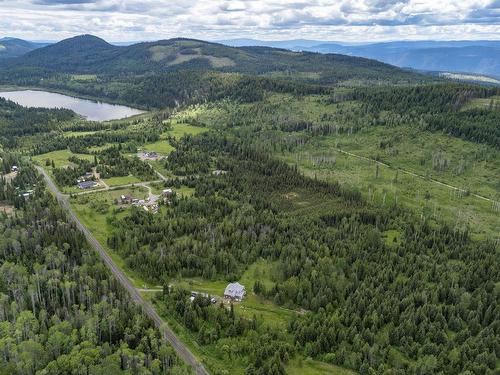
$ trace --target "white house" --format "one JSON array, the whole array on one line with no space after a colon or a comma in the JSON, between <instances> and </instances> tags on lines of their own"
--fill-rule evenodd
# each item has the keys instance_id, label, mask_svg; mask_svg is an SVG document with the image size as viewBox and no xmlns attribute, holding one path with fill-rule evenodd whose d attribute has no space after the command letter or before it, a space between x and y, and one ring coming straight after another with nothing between
<instances>
[{"instance_id":1,"label":"white house","mask_svg":"<svg viewBox=\"0 0 500 375\"><path fill-rule=\"evenodd\" d=\"M171 188L167 188L162 191L162 195L165 197L171 197L173 194L173 190Z\"/></svg>"},{"instance_id":2,"label":"white house","mask_svg":"<svg viewBox=\"0 0 500 375\"><path fill-rule=\"evenodd\" d=\"M243 299L246 293L245 287L236 281L235 283L231 283L226 286L224 293L224 297L239 301Z\"/></svg>"}]
</instances>

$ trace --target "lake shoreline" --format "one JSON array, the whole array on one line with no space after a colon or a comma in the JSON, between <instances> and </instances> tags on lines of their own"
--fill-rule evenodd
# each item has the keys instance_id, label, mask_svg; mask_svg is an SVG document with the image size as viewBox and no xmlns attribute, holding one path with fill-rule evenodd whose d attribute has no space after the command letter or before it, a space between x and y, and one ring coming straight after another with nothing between
<instances>
[{"instance_id":1,"label":"lake shoreline","mask_svg":"<svg viewBox=\"0 0 500 375\"><path fill-rule=\"evenodd\" d=\"M48 92L53 93L69 96L78 99L83 99L91 101L98 103L103 103L115 105L125 106L139 110L145 113L151 111L151 108L136 106L132 107L130 103L118 100L114 100L110 98L105 98L97 97L79 93L74 91L50 87L40 86L20 86L5 84L0 84L0 92L21 91L27 91L27 90Z\"/></svg>"},{"instance_id":2,"label":"lake shoreline","mask_svg":"<svg viewBox=\"0 0 500 375\"><path fill-rule=\"evenodd\" d=\"M104 101L84 98L72 95L67 95L64 93L45 90L38 88L31 88L11 86L0 86L0 97L10 100L19 105L29 108L47 108L51 109L62 108L71 110L79 116L86 120L102 122L118 120L144 115L144 110L124 105L112 103Z\"/></svg>"}]
</instances>

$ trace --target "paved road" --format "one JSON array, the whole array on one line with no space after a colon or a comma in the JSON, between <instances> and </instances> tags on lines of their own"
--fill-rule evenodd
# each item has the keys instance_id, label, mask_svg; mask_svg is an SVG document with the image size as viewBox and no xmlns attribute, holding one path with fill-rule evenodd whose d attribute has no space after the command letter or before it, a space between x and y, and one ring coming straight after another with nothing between
<instances>
[{"instance_id":1,"label":"paved road","mask_svg":"<svg viewBox=\"0 0 500 375\"><path fill-rule=\"evenodd\" d=\"M135 303L139 304L143 310L152 320L183 361L192 367L193 371L198 375L207 375L209 374L205 369L202 364L197 361L195 357L190 351L176 336L173 332L166 324L151 304L142 297L138 289L135 288L131 282L117 266L93 235L80 221L74 213L68 200L68 196L61 193L43 168L36 166L37 170L43 175L48 187L55 195L59 203L67 212L70 218L83 233L88 241L98 253L105 264L111 271L116 278L129 293Z\"/></svg>"}]
</instances>

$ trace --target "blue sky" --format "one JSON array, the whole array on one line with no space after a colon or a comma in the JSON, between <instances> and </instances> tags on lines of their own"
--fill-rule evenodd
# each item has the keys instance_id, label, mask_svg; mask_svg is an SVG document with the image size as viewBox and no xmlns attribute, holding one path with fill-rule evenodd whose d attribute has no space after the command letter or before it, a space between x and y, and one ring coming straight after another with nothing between
<instances>
[{"instance_id":1,"label":"blue sky","mask_svg":"<svg viewBox=\"0 0 500 375\"><path fill-rule=\"evenodd\" d=\"M385 40L413 40L500 39L500 0L307 0L251 0L247 1L191 0L22 0L0 0L0 36L12 36L35 40L56 40L84 33L94 34L111 41L128 41L153 40L181 36L211 40L241 38L250 38L270 40L308 39L357 42Z\"/></svg>"}]
</instances>

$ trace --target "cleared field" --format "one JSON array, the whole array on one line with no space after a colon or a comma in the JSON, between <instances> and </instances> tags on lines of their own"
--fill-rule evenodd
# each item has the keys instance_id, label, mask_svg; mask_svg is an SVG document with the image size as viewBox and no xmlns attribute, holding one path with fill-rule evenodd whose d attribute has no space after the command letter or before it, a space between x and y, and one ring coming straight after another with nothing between
<instances>
[{"instance_id":1,"label":"cleared field","mask_svg":"<svg viewBox=\"0 0 500 375\"><path fill-rule=\"evenodd\" d=\"M303 358L298 358L291 361L285 368L287 374L290 375L352 375L357 374L353 371L349 370L336 366L327 363L314 360L310 358L302 359Z\"/></svg>"},{"instance_id":2,"label":"cleared field","mask_svg":"<svg viewBox=\"0 0 500 375\"><path fill-rule=\"evenodd\" d=\"M140 187L131 187L124 189L114 190L99 192L81 196L76 196L70 200L71 205L76 214L83 224L87 227L106 250L114 261L127 276L137 288L153 288L157 286L149 283L126 265L124 260L107 246L107 240L114 229L112 222L120 219L128 215L128 210L116 210L117 206L114 201L121 195L125 195L129 194L135 197L143 197L147 196L147 189Z\"/></svg>"},{"instance_id":3,"label":"cleared field","mask_svg":"<svg viewBox=\"0 0 500 375\"><path fill-rule=\"evenodd\" d=\"M79 158L89 160L93 160L93 156L84 154L75 154L68 150L59 150L51 152L34 156L33 155L33 160L51 172L52 167L51 165L45 166L46 159L47 160L53 161L56 168L67 167L73 164L68 160L71 156L75 156Z\"/></svg>"},{"instance_id":4,"label":"cleared field","mask_svg":"<svg viewBox=\"0 0 500 375\"><path fill-rule=\"evenodd\" d=\"M167 155L171 153L175 149L168 141L167 137L172 137L178 139L186 135L197 135L202 133L208 131L208 129L202 127L194 126L184 123L180 123L175 120L171 120L168 122L172 127L172 129L168 131L161 134L159 141L144 144L138 148L141 150L153 152L156 152L162 155Z\"/></svg>"},{"instance_id":5,"label":"cleared field","mask_svg":"<svg viewBox=\"0 0 500 375\"><path fill-rule=\"evenodd\" d=\"M466 110L474 108L478 108L494 110L500 110L500 96L493 96L489 98L484 98L474 99L463 107L462 110Z\"/></svg>"},{"instance_id":6,"label":"cleared field","mask_svg":"<svg viewBox=\"0 0 500 375\"><path fill-rule=\"evenodd\" d=\"M162 139L158 141L157 142L144 144L144 145L139 148L142 150L152 152L156 152L162 155L167 155L175 149L174 147L169 144L168 140L164 139Z\"/></svg>"},{"instance_id":7,"label":"cleared field","mask_svg":"<svg viewBox=\"0 0 500 375\"><path fill-rule=\"evenodd\" d=\"M337 181L344 185L360 190L367 200L376 204L385 205L399 204L411 209L423 220L445 220L454 227L463 229L469 228L474 236L482 239L497 236L500 223L498 212L493 203L435 183L429 180L403 173L396 169L378 164L374 162L354 157L331 150L329 154L336 162L329 165L315 165L314 160L308 152L288 154L281 158L291 165L298 165L305 175L329 181ZM304 210L311 210L310 206L305 205Z\"/></svg>"},{"instance_id":8,"label":"cleared field","mask_svg":"<svg viewBox=\"0 0 500 375\"><path fill-rule=\"evenodd\" d=\"M92 135L96 133L95 131L68 131L63 133L65 137L74 137L83 136Z\"/></svg>"},{"instance_id":9,"label":"cleared field","mask_svg":"<svg viewBox=\"0 0 500 375\"><path fill-rule=\"evenodd\" d=\"M492 147L466 141L441 133L433 133L416 130L412 126L393 128L375 127L352 134L342 134L323 137L312 148L302 148L313 156L331 155L335 149L339 149L382 162L397 168L408 170L490 198L500 200L500 153Z\"/></svg>"},{"instance_id":10,"label":"cleared field","mask_svg":"<svg viewBox=\"0 0 500 375\"><path fill-rule=\"evenodd\" d=\"M141 183L142 181L138 178L132 175L128 175L130 176L125 176L113 177L102 180L110 187L114 186L118 186L122 185L131 184Z\"/></svg>"},{"instance_id":11,"label":"cleared field","mask_svg":"<svg viewBox=\"0 0 500 375\"><path fill-rule=\"evenodd\" d=\"M172 127L172 130L167 131L166 133L162 134L162 138L166 138L167 136L171 136L178 139L186 135L196 135L200 134L209 130L209 129L203 127L195 126L185 123L178 122L175 119L168 122Z\"/></svg>"},{"instance_id":12,"label":"cleared field","mask_svg":"<svg viewBox=\"0 0 500 375\"><path fill-rule=\"evenodd\" d=\"M195 189L187 186L181 186L180 188L176 188L174 189L178 196L182 197L186 197L186 198L191 196L194 195L195 191Z\"/></svg>"},{"instance_id":13,"label":"cleared field","mask_svg":"<svg viewBox=\"0 0 500 375\"><path fill-rule=\"evenodd\" d=\"M106 143L106 144L99 146L93 146L88 148L88 151L91 152L100 152L114 146L114 145L110 143Z\"/></svg>"},{"instance_id":14,"label":"cleared field","mask_svg":"<svg viewBox=\"0 0 500 375\"><path fill-rule=\"evenodd\" d=\"M281 307L271 301L254 294L253 287L256 280L262 282L267 288L271 288L275 283L269 278L273 273L274 264L262 259L249 266L238 281L245 286L247 293L243 301L234 304L235 311L248 319L252 319L254 315L267 324L278 326L285 328L289 320L299 312ZM187 290L203 292L222 298L228 282L220 280L212 281L199 278L186 278L179 280L172 280L171 284L181 286Z\"/></svg>"}]
</instances>

